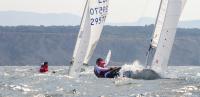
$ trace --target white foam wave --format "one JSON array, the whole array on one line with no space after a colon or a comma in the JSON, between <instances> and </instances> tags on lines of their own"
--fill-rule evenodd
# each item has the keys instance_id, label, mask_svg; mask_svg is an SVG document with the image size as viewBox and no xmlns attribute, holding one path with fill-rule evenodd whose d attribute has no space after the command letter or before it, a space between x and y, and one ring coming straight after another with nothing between
<instances>
[{"instance_id":1,"label":"white foam wave","mask_svg":"<svg viewBox=\"0 0 200 97\"><path fill-rule=\"evenodd\" d=\"M5 73L2 74L5 76L9 76L11 74L9 74L5 72Z\"/></svg>"},{"instance_id":2,"label":"white foam wave","mask_svg":"<svg viewBox=\"0 0 200 97\"><path fill-rule=\"evenodd\" d=\"M192 93L190 92L198 91L198 87L194 86L184 86L183 88L171 90L174 92L180 93L184 93L184 95L192 95Z\"/></svg>"},{"instance_id":3,"label":"white foam wave","mask_svg":"<svg viewBox=\"0 0 200 97\"><path fill-rule=\"evenodd\" d=\"M116 86L120 86L125 85L134 84L133 80L128 78L122 77L118 78L114 81L114 83Z\"/></svg>"},{"instance_id":4,"label":"white foam wave","mask_svg":"<svg viewBox=\"0 0 200 97\"><path fill-rule=\"evenodd\" d=\"M68 75L58 75L55 77L62 78L74 78Z\"/></svg>"},{"instance_id":5,"label":"white foam wave","mask_svg":"<svg viewBox=\"0 0 200 97\"><path fill-rule=\"evenodd\" d=\"M25 92L30 92L32 90L28 88L20 85L10 85L8 86L14 90L19 90Z\"/></svg>"},{"instance_id":6,"label":"white foam wave","mask_svg":"<svg viewBox=\"0 0 200 97\"><path fill-rule=\"evenodd\" d=\"M17 72L23 72L31 70L29 69L18 69L18 68L14 70Z\"/></svg>"},{"instance_id":7,"label":"white foam wave","mask_svg":"<svg viewBox=\"0 0 200 97\"><path fill-rule=\"evenodd\" d=\"M94 74L93 73L93 69L87 68L88 69L84 69L86 70L79 73L82 75Z\"/></svg>"},{"instance_id":8,"label":"white foam wave","mask_svg":"<svg viewBox=\"0 0 200 97\"><path fill-rule=\"evenodd\" d=\"M39 90L34 90L30 88L32 87L24 84L19 84L21 85L5 85L7 86L13 90L16 90L21 91L25 93L30 92L37 91Z\"/></svg>"},{"instance_id":9,"label":"white foam wave","mask_svg":"<svg viewBox=\"0 0 200 97\"><path fill-rule=\"evenodd\" d=\"M53 70L56 72L65 71L65 69L56 69L58 70Z\"/></svg>"},{"instance_id":10,"label":"white foam wave","mask_svg":"<svg viewBox=\"0 0 200 97\"><path fill-rule=\"evenodd\" d=\"M68 75L58 74L52 74L51 72L47 72L45 73L36 73L35 72L34 77L44 77L42 76L46 77L50 77L51 75L51 77L64 78L64 77L67 78L74 78Z\"/></svg>"},{"instance_id":11,"label":"white foam wave","mask_svg":"<svg viewBox=\"0 0 200 97\"><path fill-rule=\"evenodd\" d=\"M132 63L134 64L127 64L123 65L120 71L120 77L123 77L123 73L127 71L133 71L131 72L136 73L144 69L144 65L143 67L138 60L137 60Z\"/></svg>"},{"instance_id":12,"label":"white foam wave","mask_svg":"<svg viewBox=\"0 0 200 97\"><path fill-rule=\"evenodd\" d=\"M32 97L47 97L43 94L37 94L39 95L35 95Z\"/></svg>"},{"instance_id":13,"label":"white foam wave","mask_svg":"<svg viewBox=\"0 0 200 97\"><path fill-rule=\"evenodd\" d=\"M196 76L200 77L200 73L197 73Z\"/></svg>"},{"instance_id":14,"label":"white foam wave","mask_svg":"<svg viewBox=\"0 0 200 97\"><path fill-rule=\"evenodd\" d=\"M64 89L60 87L55 87L57 88L56 91L63 91Z\"/></svg>"}]
</instances>

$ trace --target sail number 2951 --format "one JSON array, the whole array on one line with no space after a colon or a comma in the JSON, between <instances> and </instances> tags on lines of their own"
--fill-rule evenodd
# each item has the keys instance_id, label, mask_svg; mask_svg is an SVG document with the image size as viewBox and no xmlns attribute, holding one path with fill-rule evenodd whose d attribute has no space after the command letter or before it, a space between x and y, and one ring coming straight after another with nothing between
<instances>
[{"instance_id":1,"label":"sail number 2951","mask_svg":"<svg viewBox=\"0 0 200 97\"><path fill-rule=\"evenodd\" d=\"M95 18L91 18L91 25L95 25L100 24L104 22L105 22L106 16L106 15L103 16Z\"/></svg>"},{"instance_id":2,"label":"sail number 2951","mask_svg":"<svg viewBox=\"0 0 200 97\"><path fill-rule=\"evenodd\" d=\"M103 7L90 8L89 12L90 10L90 13L91 17L92 15L91 21L91 25L101 24L101 23L105 22L107 11L108 13L108 6L101 6Z\"/></svg>"},{"instance_id":3,"label":"sail number 2951","mask_svg":"<svg viewBox=\"0 0 200 97\"><path fill-rule=\"evenodd\" d=\"M109 1L110 0L98 0L98 3L105 3Z\"/></svg>"}]
</instances>

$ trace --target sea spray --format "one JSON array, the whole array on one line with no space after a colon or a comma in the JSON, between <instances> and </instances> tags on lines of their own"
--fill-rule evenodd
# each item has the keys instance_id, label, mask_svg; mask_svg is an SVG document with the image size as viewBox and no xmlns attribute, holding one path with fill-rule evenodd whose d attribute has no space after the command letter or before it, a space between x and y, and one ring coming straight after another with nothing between
<instances>
[{"instance_id":1,"label":"sea spray","mask_svg":"<svg viewBox=\"0 0 200 97\"><path fill-rule=\"evenodd\" d=\"M142 66L139 62L140 61L135 60L137 61L134 61L132 65L126 65L128 64L123 65L121 70L120 71L120 77L126 77L135 79L139 79L152 80L160 78L160 75L153 70L151 69L147 69Z\"/></svg>"},{"instance_id":2,"label":"sea spray","mask_svg":"<svg viewBox=\"0 0 200 97\"><path fill-rule=\"evenodd\" d=\"M144 68L140 63L138 60L136 60L131 64L127 64L123 65L120 71L120 77L123 77L125 72L131 72L135 74L140 71L144 69Z\"/></svg>"}]
</instances>

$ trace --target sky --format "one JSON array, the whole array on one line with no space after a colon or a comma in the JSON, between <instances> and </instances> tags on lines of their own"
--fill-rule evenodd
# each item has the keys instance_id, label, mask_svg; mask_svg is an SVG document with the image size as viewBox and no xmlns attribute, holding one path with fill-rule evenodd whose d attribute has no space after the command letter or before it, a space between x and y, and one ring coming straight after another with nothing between
<instances>
[{"instance_id":1,"label":"sky","mask_svg":"<svg viewBox=\"0 0 200 97\"><path fill-rule=\"evenodd\" d=\"M70 13L81 16L82 15L86 0L0 0L0 11L24 11L28 12L47 13ZM109 14L107 20L107 22L119 23L122 22L134 22L141 18L142 17L151 17L155 18L157 13L160 0L110 0ZM182 20L196 20L196 19L200 20L200 11L199 13L200 5L200 0L187 0L187 2L182 14L181 19Z\"/></svg>"}]
</instances>

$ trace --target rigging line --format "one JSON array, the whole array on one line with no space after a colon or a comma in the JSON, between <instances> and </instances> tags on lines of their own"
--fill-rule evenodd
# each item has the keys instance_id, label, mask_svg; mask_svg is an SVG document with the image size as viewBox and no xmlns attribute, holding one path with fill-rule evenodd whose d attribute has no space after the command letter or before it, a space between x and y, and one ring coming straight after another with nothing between
<instances>
[{"instance_id":1,"label":"rigging line","mask_svg":"<svg viewBox=\"0 0 200 97\"><path fill-rule=\"evenodd\" d=\"M139 19L143 19L141 18L145 17L145 15L147 11L147 10L149 7L151 2L149 1L151 0L149 0L145 1L145 5L144 3L145 8L143 10L140 15L142 17ZM145 25L147 24L142 24L142 22L143 21L139 20L138 25L141 26L143 25L145 28L144 27L144 32L147 33L147 38L149 36L149 32L150 32L147 25L147 29ZM148 38L147 41L149 41Z\"/></svg>"},{"instance_id":2,"label":"rigging line","mask_svg":"<svg viewBox=\"0 0 200 97\"><path fill-rule=\"evenodd\" d=\"M140 26L143 27L144 25L144 33L147 33L147 38L149 35L148 34L149 32L148 27L147 25L147 29L145 25L147 24L142 24L142 20L140 20L144 17L145 17L146 12L148 7L149 7L150 1L151 0L147 0L147 2L146 0L144 5L145 9L144 7L141 13L140 12L140 17L138 23L138 24L134 26L138 26L137 25ZM136 29L139 30L139 29L140 28ZM147 39L147 41L148 41L148 40ZM145 63L146 65L146 62Z\"/></svg>"}]
</instances>

